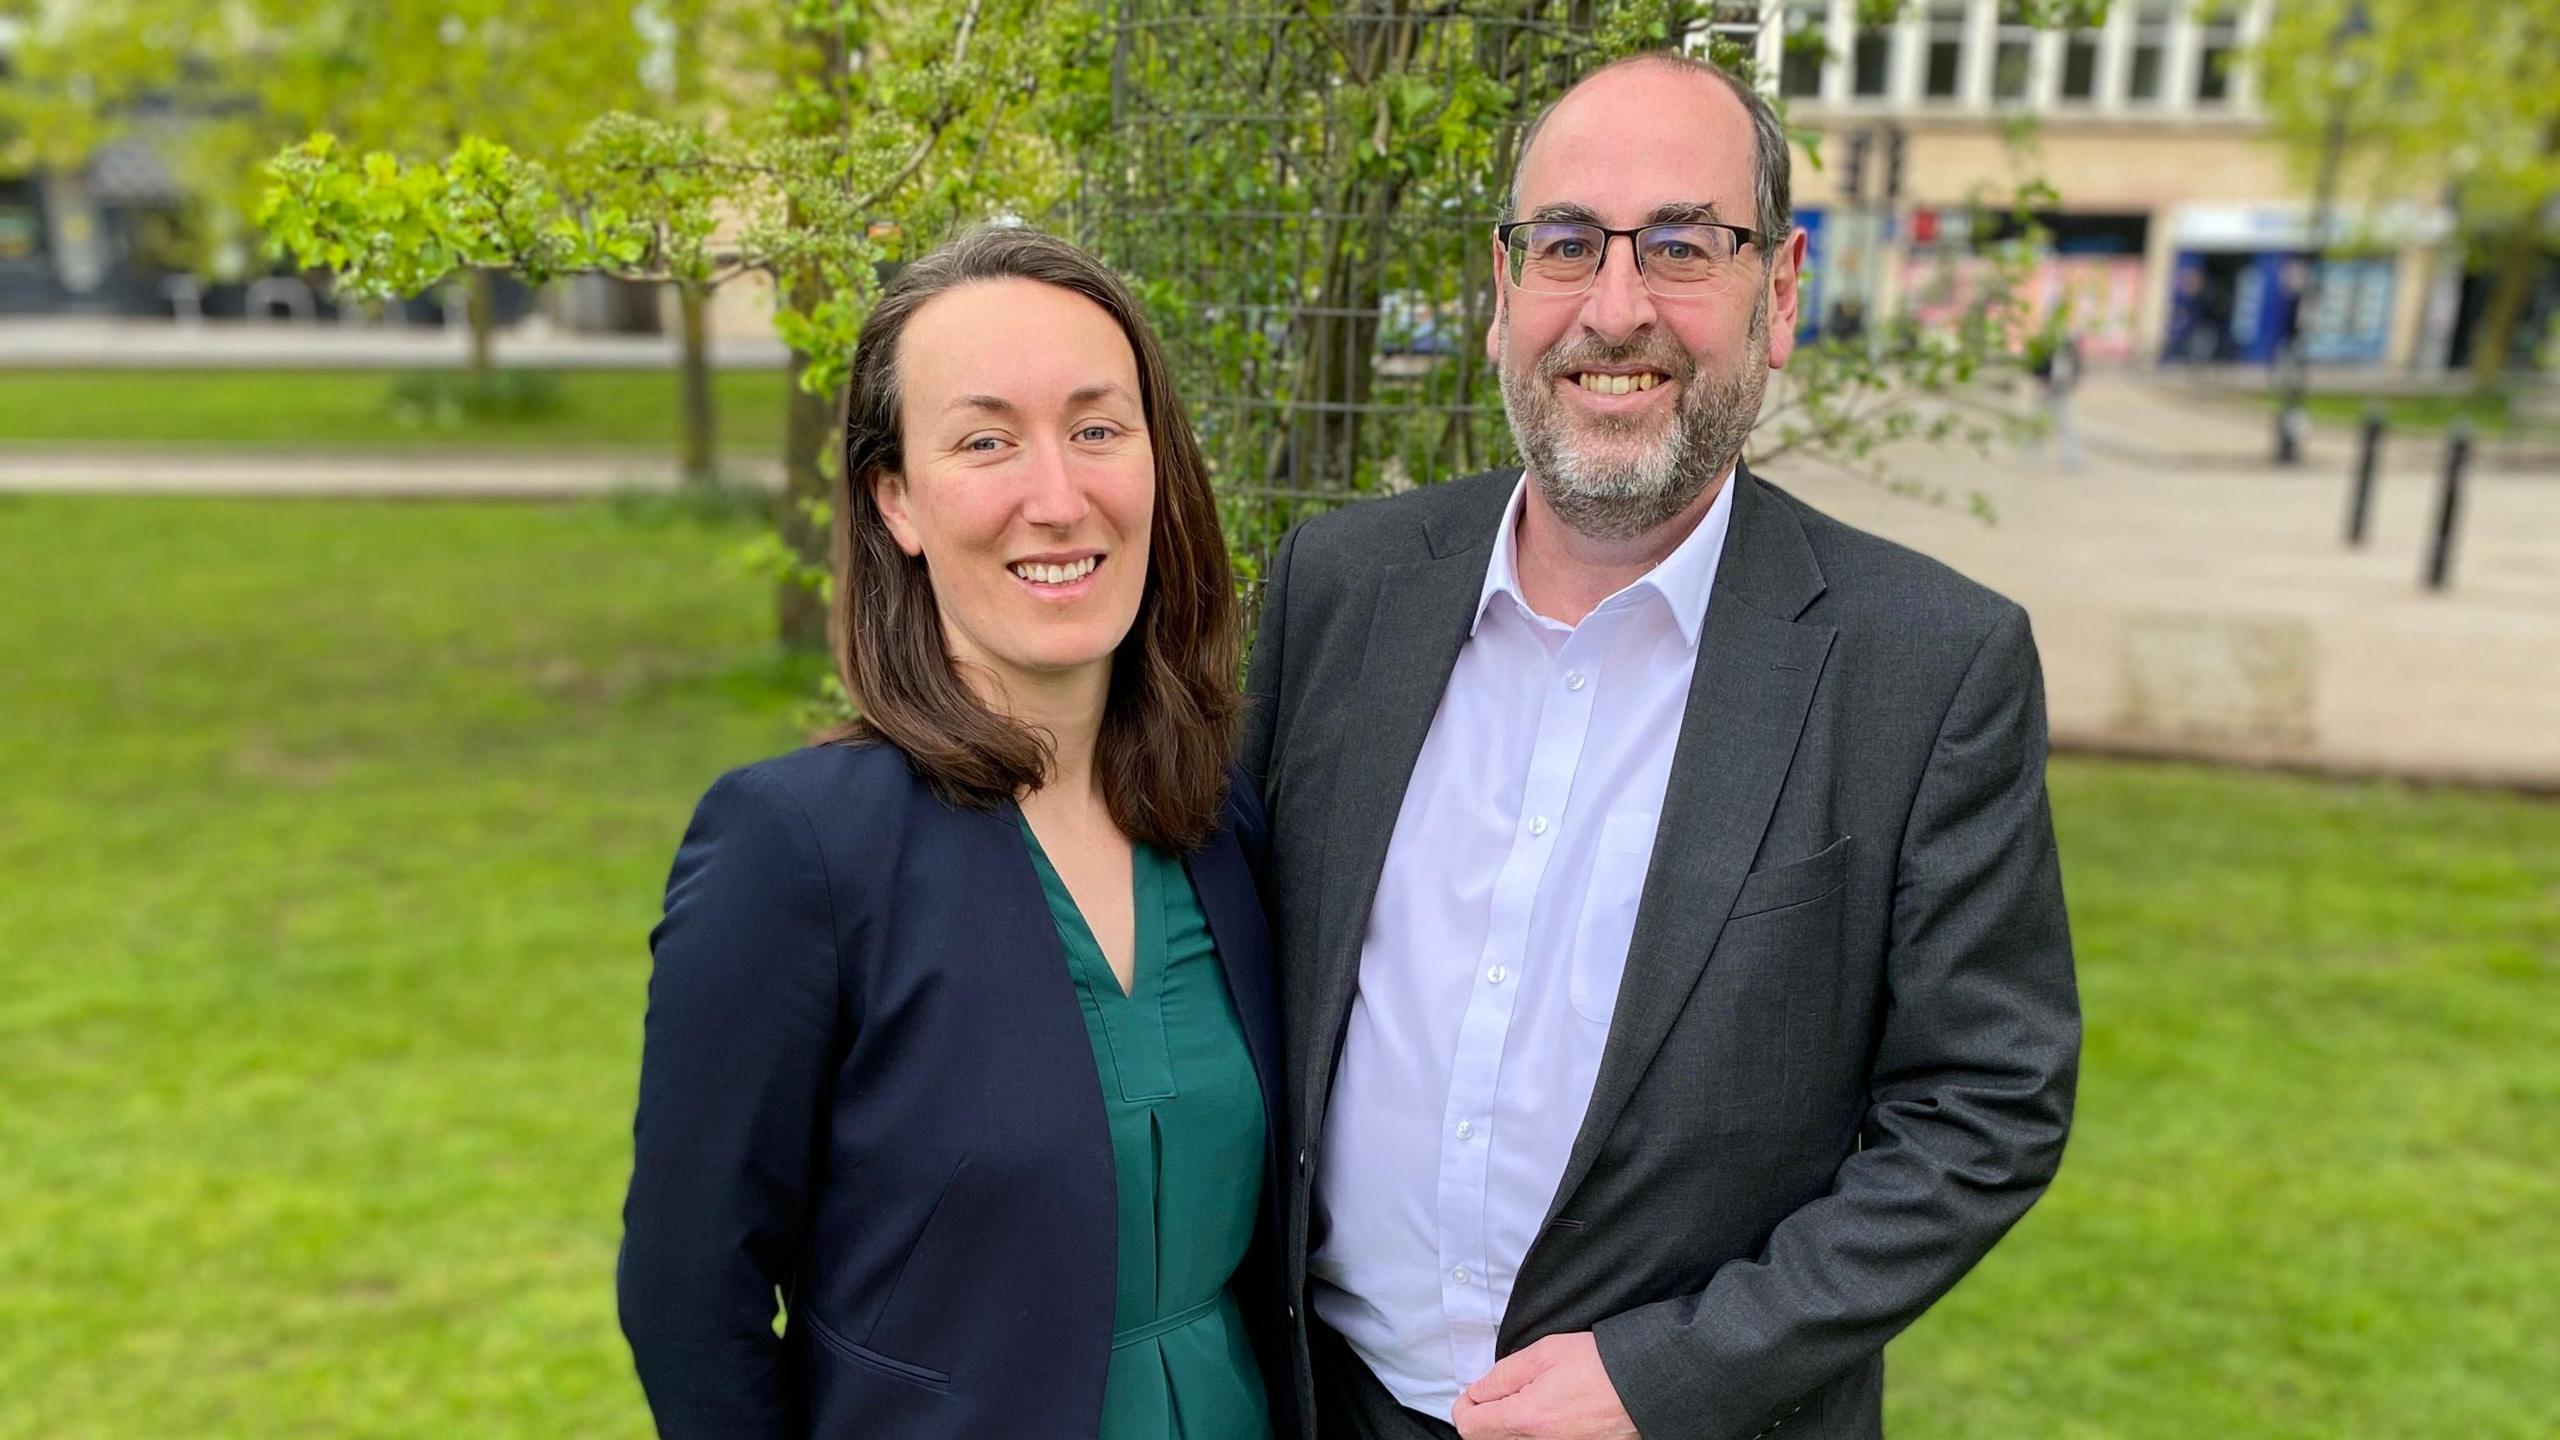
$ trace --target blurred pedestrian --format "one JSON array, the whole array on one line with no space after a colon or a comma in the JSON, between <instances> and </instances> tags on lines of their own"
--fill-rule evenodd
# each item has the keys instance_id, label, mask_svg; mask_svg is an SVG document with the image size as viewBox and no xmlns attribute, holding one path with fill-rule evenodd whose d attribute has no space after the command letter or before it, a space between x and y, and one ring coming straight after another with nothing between
<instances>
[{"instance_id":1,"label":"blurred pedestrian","mask_svg":"<svg viewBox=\"0 0 2560 1440\"><path fill-rule=\"evenodd\" d=\"M2082 352L2073 329L2066 326L2053 333L2040 348L2032 371L2038 383L2046 432L2057 445L2062 469L2075 473L2083 467L2085 456L2073 401L2083 373Z\"/></svg>"}]
</instances>

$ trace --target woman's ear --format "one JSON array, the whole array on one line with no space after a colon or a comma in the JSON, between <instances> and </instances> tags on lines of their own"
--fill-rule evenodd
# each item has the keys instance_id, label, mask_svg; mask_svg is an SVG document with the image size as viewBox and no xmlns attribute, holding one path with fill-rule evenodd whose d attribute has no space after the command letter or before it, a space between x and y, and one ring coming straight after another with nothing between
<instances>
[{"instance_id":1,"label":"woman's ear","mask_svg":"<svg viewBox=\"0 0 2560 1440\"><path fill-rule=\"evenodd\" d=\"M921 556L923 549L921 537L907 508L906 484L902 474L885 469L874 470L870 483L874 500L893 538L903 552L911 557Z\"/></svg>"}]
</instances>

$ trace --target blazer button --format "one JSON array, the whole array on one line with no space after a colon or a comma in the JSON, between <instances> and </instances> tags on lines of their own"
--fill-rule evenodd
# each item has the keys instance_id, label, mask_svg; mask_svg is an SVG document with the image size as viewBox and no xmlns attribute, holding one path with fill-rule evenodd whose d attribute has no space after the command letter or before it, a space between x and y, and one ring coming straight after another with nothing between
<instances>
[{"instance_id":1,"label":"blazer button","mask_svg":"<svg viewBox=\"0 0 2560 1440\"><path fill-rule=\"evenodd\" d=\"M1297 1152L1296 1163L1298 1172L1303 1175L1308 1172L1310 1161L1309 1151L1303 1147Z\"/></svg>"}]
</instances>

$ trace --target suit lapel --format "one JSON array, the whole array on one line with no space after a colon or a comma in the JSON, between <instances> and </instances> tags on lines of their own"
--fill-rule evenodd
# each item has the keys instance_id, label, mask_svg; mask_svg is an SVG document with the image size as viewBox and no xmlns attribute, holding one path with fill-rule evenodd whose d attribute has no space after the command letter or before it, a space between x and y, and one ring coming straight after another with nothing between
<instances>
[{"instance_id":1,"label":"suit lapel","mask_svg":"<svg viewBox=\"0 0 2560 1440\"><path fill-rule=\"evenodd\" d=\"M1614 1017L1592 1094L1546 1218L1562 1212L1593 1163L1697 984L1755 855L1789 769L1836 629L1795 620L1823 589L1822 577L1795 517L1754 479L1737 469L1735 511L1709 605Z\"/></svg>"},{"instance_id":2,"label":"suit lapel","mask_svg":"<svg viewBox=\"0 0 2560 1440\"><path fill-rule=\"evenodd\" d=\"M1477 517L1471 505L1428 531L1435 553L1426 561L1389 567L1380 575L1361 672L1349 704L1352 710L1323 843L1327 846L1318 905L1318 972L1305 1060L1303 1133L1312 1134L1324 1108L1344 1023L1357 982L1362 940L1405 791L1461 648L1466 641L1483 585L1501 510L1499 502ZM1497 499L1506 503L1511 489L1504 487Z\"/></svg>"}]
</instances>

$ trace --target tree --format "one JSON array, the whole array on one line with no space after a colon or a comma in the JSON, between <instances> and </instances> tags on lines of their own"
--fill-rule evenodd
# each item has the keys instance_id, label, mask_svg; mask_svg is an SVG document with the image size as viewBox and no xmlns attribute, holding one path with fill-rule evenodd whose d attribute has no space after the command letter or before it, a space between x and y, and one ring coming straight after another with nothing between
<instances>
[{"instance_id":1,"label":"tree","mask_svg":"<svg viewBox=\"0 0 2560 1440\"><path fill-rule=\"evenodd\" d=\"M2280 8L2262 54L2266 91L2282 137L2307 167L2341 143L2361 159L2368 184L2381 199L2407 199L2409 174L2439 177L2451 186L2464 244L2492 251L2493 286L2473 351L2474 378L2483 389L2497 385L2550 240L2550 226L2560 203L2560 0L2515 0L2498 4L2445 4L2435 0L2311 0Z\"/></svg>"},{"instance_id":2,"label":"tree","mask_svg":"<svg viewBox=\"0 0 2560 1440\"><path fill-rule=\"evenodd\" d=\"M605 113L553 164L474 134L437 162L357 151L322 133L276 156L259 219L284 249L357 295L413 294L462 269L508 271L535 282L578 271L673 283L703 295L750 275L772 285L793 379L785 444L786 485L768 558L778 572L777 625L786 643L812 647L824 641L826 458L842 376L883 268L972 220L1046 213L1063 197L1070 171L1051 139L1073 131L1075 88L1057 83L1096 32L1088 13L1024 0L774 0L707 3L684 19L726 39L723 53L702 63L726 77L724 97L690 118Z\"/></svg>"},{"instance_id":3,"label":"tree","mask_svg":"<svg viewBox=\"0 0 2560 1440\"><path fill-rule=\"evenodd\" d=\"M1680 44L1749 77L1751 44L1780 8L1667 0L1529 0L1419 7L1402 0L1351 0L1210 14L1176 0L1123 0L1112 54L1109 137L1089 171L1088 239L1135 281L1164 328L1225 495L1248 574L1259 550L1310 506L1486 467L1510 453L1496 380L1479 355L1492 300L1488 228L1500 216L1522 125L1584 72L1625 54ZM1906 403L2020 362L2028 320L2026 243L1973 278L1962 324L1909 333L1883 352L1830 344L1798 350L1753 442L1755 460L1801 446L1865 463L1898 438L1987 438L1993 429L1958 412ZM2086 0L2047 0L2032 20L2077 24ZM1806 31L1787 43L1820 49L1820 34ZM1896 0L1871 0L1867 8L1889 15Z\"/></svg>"},{"instance_id":4,"label":"tree","mask_svg":"<svg viewBox=\"0 0 2560 1440\"><path fill-rule=\"evenodd\" d=\"M1247 570L1281 523L1312 504L1497 463L1509 448L1491 375L1475 356L1492 290L1485 227L1498 211L1520 123L1593 63L1690 35L1706 6L1630 0L1516 0L1418 10L1397 0L1365 0L1222 14L1143 3L1043 6L1028 0L704 0L703 33L730 37L732 90L701 119L603 116L556 166L473 137L437 164L362 153L320 137L278 157L264 219L283 246L359 294L409 293L460 267L504 268L534 280L580 270L673 281L705 292L752 274L774 285L794 376L777 543L779 629L795 644L823 639L825 459L837 388L883 266L932 245L961 223L1010 215L1072 227L1123 268L1167 334L1219 478ZM1946 412L1925 416L1891 398L1960 383L2018 354L2015 293L1981 283L1966 324L1931 331L1880 357L1859 350L1806 361L1768 430L1773 441L1861 454L1892 438L1987 432Z\"/></svg>"}]
</instances>

